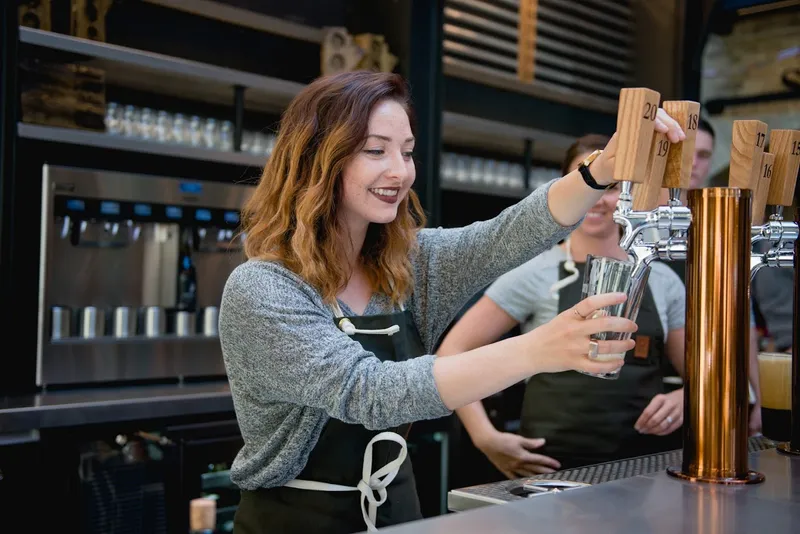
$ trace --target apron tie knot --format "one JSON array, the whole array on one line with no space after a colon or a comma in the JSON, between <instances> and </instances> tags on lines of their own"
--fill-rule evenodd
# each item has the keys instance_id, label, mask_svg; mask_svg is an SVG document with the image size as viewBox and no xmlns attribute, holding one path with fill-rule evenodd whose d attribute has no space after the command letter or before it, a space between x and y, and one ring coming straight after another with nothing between
<instances>
[{"instance_id":1,"label":"apron tie knot","mask_svg":"<svg viewBox=\"0 0 800 534\"><path fill-rule=\"evenodd\" d=\"M362 515L368 531L377 532L376 524L377 508L386 502L388 495L386 488L394 480L407 456L407 445L405 439L397 433L387 431L378 434L372 438L366 447L362 467L362 478L355 487L314 481L298 480L289 481L285 486L300 489L320 491L359 491L361 495L361 503ZM373 452L374 444L381 441L391 441L397 443L401 449L396 458L372 474Z\"/></svg>"}]
</instances>

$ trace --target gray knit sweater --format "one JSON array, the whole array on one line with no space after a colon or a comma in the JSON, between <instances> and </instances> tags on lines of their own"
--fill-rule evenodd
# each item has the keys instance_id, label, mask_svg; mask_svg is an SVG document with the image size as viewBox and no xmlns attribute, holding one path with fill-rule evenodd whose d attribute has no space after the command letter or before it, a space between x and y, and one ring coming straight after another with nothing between
<instances>
[{"instance_id":1,"label":"gray knit sweater","mask_svg":"<svg viewBox=\"0 0 800 534\"><path fill-rule=\"evenodd\" d=\"M435 356L429 354L402 363L382 362L335 326L333 313L313 287L287 269L275 262L249 261L236 268L227 281L221 303L219 333L237 418L244 443L231 468L231 480L243 489L280 486L300 474L329 417L379 430L409 422L440 417L450 414L440 397L431 371ZM493 219L454 229L424 229L418 233L419 251L413 258L414 292L406 306L412 313L427 352L432 353L441 334L469 298L500 275L554 245L575 227L565 228L554 221L546 204L550 184L546 184ZM375 294L364 312L365 316L395 311L385 295ZM342 304L345 315L354 314Z\"/></svg>"}]
</instances>

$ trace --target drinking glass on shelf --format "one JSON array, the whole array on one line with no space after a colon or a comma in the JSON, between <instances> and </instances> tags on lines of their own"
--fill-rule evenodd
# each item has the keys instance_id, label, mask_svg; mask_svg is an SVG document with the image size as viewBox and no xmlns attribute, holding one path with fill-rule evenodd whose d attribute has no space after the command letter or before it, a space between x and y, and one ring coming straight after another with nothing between
<instances>
[{"instance_id":1,"label":"drinking glass on shelf","mask_svg":"<svg viewBox=\"0 0 800 534\"><path fill-rule=\"evenodd\" d=\"M155 137L158 142L167 143L171 141L172 137L172 128L173 122L172 117L168 112L161 110L157 113L155 129Z\"/></svg>"},{"instance_id":2,"label":"drinking glass on shelf","mask_svg":"<svg viewBox=\"0 0 800 534\"><path fill-rule=\"evenodd\" d=\"M156 115L152 109L146 107L141 109L139 117L138 126L139 137L144 140L151 140L156 138Z\"/></svg>"},{"instance_id":3,"label":"drinking glass on shelf","mask_svg":"<svg viewBox=\"0 0 800 534\"><path fill-rule=\"evenodd\" d=\"M496 178L498 171L498 162L492 159L487 159L484 163L484 169L481 183L488 185L496 184L497 178Z\"/></svg>"},{"instance_id":4,"label":"drinking glass on shelf","mask_svg":"<svg viewBox=\"0 0 800 534\"><path fill-rule=\"evenodd\" d=\"M507 182L501 185L508 186L515 189L524 189L525 185L525 181L524 178L525 174L523 165L516 163L510 165L510 170Z\"/></svg>"},{"instance_id":5,"label":"drinking glass on shelf","mask_svg":"<svg viewBox=\"0 0 800 534\"><path fill-rule=\"evenodd\" d=\"M491 182L489 182L489 185L497 187L498 186L505 187L509 180L510 174L510 166L509 162L504 161L500 161L497 166L497 170Z\"/></svg>"},{"instance_id":6,"label":"drinking glass on shelf","mask_svg":"<svg viewBox=\"0 0 800 534\"><path fill-rule=\"evenodd\" d=\"M194 114L189 120L188 129L188 139L183 140L185 145L188 140L188 144L194 147L203 147L203 128L201 118Z\"/></svg>"},{"instance_id":7,"label":"drinking glass on shelf","mask_svg":"<svg viewBox=\"0 0 800 534\"><path fill-rule=\"evenodd\" d=\"M447 152L443 152L440 161L440 177L442 182L451 182L454 178L454 172L455 168L454 161L454 154Z\"/></svg>"},{"instance_id":8,"label":"drinking glass on shelf","mask_svg":"<svg viewBox=\"0 0 800 534\"><path fill-rule=\"evenodd\" d=\"M468 168L469 162L469 157L462 155L455 155L455 177L458 182L465 182L469 181L469 172Z\"/></svg>"},{"instance_id":9,"label":"drinking glass on shelf","mask_svg":"<svg viewBox=\"0 0 800 534\"><path fill-rule=\"evenodd\" d=\"M124 109L122 123L122 131L125 136L130 137L138 137L139 133L140 113L139 109L132 105L126 105Z\"/></svg>"},{"instance_id":10,"label":"drinking glass on shelf","mask_svg":"<svg viewBox=\"0 0 800 534\"><path fill-rule=\"evenodd\" d=\"M274 133L265 134L265 143L264 154L268 157L270 156L274 148L277 137Z\"/></svg>"},{"instance_id":11,"label":"drinking glass on shelf","mask_svg":"<svg viewBox=\"0 0 800 534\"><path fill-rule=\"evenodd\" d=\"M469 178L472 183L480 183L483 181L484 173L484 163L483 159L478 157L474 157L464 156L468 162L469 172Z\"/></svg>"},{"instance_id":12,"label":"drinking glass on shelf","mask_svg":"<svg viewBox=\"0 0 800 534\"><path fill-rule=\"evenodd\" d=\"M172 122L172 133L170 137L171 141L178 144L188 144L188 124L184 115L180 113L175 113Z\"/></svg>"},{"instance_id":13,"label":"drinking glass on shelf","mask_svg":"<svg viewBox=\"0 0 800 534\"><path fill-rule=\"evenodd\" d=\"M242 132L242 138L240 147L240 151L244 153L250 153L251 151L252 145L254 141L254 136L255 136L254 132L246 130Z\"/></svg>"},{"instance_id":14,"label":"drinking glass on shelf","mask_svg":"<svg viewBox=\"0 0 800 534\"><path fill-rule=\"evenodd\" d=\"M252 143L249 148L252 154L258 156L263 156L265 152L266 146L266 139L264 135L260 132L255 132L253 135Z\"/></svg>"},{"instance_id":15,"label":"drinking glass on shelf","mask_svg":"<svg viewBox=\"0 0 800 534\"><path fill-rule=\"evenodd\" d=\"M233 151L233 125L231 121L223 121L220 125L219 132L219 150L226 151Z\"/></svg>"},{"instance_id":16,"label":"drinking glass on shelf","mask_svg":"<svg viewBox=\"0 0 800 534\"><path fill-rule=\"evenodd\" d=\"M202 126L202 141L200 146L209 149L219 149L219 130L217 122L214 118L206 118Z\"/></svg>"},{"instance_id":17,"label":"drinking glass on shelf","mask_svg":"<svg viewBox=\"0 0 800 534\"><path fill-rule=\"evenodd\" d=\"M595 295L618 292L628 294L628 299L620 304L608 306L596 311L589 319L605 316L623 317L635 321L641 304L641 297L638 292L642 292L647 281L647 275L635 283L633 278L635 265L632 261L619 260L612 258L587 255L582 294L582 300ZM591 337L592 341L611 340L628 340L632 333L608 332L600 332ZM589 376L613 380L619 377L620 369L610 373L591 373L578 371ZM626 353L616 353L612 354L597 354L597 360L606 361L617 359L624 359Z\"/></svg>"},{"instance_id":18,"label":"drinking glass on shelf","mask_svg":"<svg viewBox=\"0 0 800 534\"><path fill-rule=\"evenodd\" d=\"M119 135L124 133L123 128L123 118L124 111L122 106L118 102L107 102L105 118L104 120L107 133L113 135Z\"/></svg>"}]
</instances>

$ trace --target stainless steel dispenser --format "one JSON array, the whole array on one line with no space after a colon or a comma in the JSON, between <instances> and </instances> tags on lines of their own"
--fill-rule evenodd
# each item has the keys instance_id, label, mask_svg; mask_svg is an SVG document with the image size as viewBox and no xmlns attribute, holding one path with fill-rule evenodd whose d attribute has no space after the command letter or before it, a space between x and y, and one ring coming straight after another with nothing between
<instances>
[{"instance_id":1,"label":"stainless steel dispenser","mask_svg":"<svg viewBox=\"0 0 800 534\"><path fill-rule=\"evenodd\" d=\"M225 282L233 269L244 260L239 224L239 211L254 188L250 186L44 165L43 170L42 228L40 242L40 284L38 316L37 384L41 386L112 381L124 381L225 375L217 331L217 312ZM181 293L181 274L190 260L192 266L191 299Z\"/></svg>"}]
</instances>

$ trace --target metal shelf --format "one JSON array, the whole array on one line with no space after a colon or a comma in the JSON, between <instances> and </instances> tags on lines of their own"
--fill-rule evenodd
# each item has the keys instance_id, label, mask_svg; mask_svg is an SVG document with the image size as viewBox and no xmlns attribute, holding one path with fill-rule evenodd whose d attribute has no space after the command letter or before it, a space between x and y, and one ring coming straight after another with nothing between
<instances>
[{"instance_id":1,"label":"metal shelf","mask_svg":"<svg viewBox=\"0 0 800 534\"><path fill-rule=\"evenodd\" d=\"M524 141L530 139L533 143L533 158L537 160L560 163L564 154L571 144L575 141L574 137L554 132L511 125L496 121L450 112L444 112L442 119L442 134L444 143L519 156L524 155Z\"/></svg>"},{"instance_id":2,"label":"metal shelf","mask_svg":"<svg viewBox=\"0 0 800 534\"><path fill-rule=\"evenodd\" d=\"M244 87L244 106L248 109L270 112L278 112L284 109L295 95L303 88L304 84L250 73L155 53L20 26L20 42L32 45L88 57L82 64L104 69L106 82L131 88L217 104L233 105L235 87Z\"/></svg>"},{"instance_id":3,"label":"metal shelf","mask_svg":"<svg viewBox=\"0 0 800 534\"><path fill-rule=\"evenodd\" d=\"M266 157L238 152L225 152L172 144L166 144L91 131L67 128L18 123L18 135L22 138L87 146L183 158L246 166L262 167L266 161Z\"/></svg>"},{"instance_id":4,"label":"metal shelf","mask_svg":"<svg viewBox=\"0 0 800 534\"><path fill-rule=\"evenodd\" d=\"M452 191L479 194L491 196L521 199L527 196L531 192L526 189L519 189L496 187L485 185L466 182L453 182L449 181L440 183L440 189L444 191Z\"/></svg>"}]
</instances>

